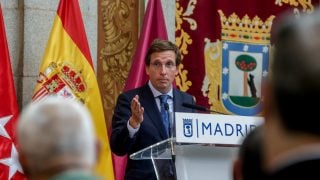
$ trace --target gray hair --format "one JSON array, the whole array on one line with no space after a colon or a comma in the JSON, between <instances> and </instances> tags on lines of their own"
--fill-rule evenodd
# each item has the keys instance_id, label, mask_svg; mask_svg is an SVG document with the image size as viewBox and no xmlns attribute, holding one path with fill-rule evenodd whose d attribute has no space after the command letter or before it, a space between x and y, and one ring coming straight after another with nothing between
<instances>
[{"instance_id":1,"label":"gray hair","mask_svg":"<svg viewBox=\"0 0 320 180\"><path fill-rule=\"evenodd\" d=\"M17 132L20 149L24 154L29 168L33 173L38 173L51 167L66 166L73 164L92 167L94 165L96 156L95 145L95 133L93 128L91 116L86 108L81 104L76 101L68 100L56 97L49 97L41 101L32 103L27 107L23 111L18 122Z\"/></svg>"}]
</instances>

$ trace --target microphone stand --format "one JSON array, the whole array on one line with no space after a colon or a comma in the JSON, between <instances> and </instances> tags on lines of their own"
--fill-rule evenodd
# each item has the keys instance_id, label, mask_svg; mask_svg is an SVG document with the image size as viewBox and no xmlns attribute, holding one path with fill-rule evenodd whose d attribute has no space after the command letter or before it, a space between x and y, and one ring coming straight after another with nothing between
<instances>
[{"instance_id":1,"label":"microphone stand","mask_svg":"<svg viewBox=\"0 0 320 180\"><path fill-rule=\"evenodd\" d=\"M206 108L206 107L194 104L184 103L186 102L182 103L182 106L188 108L204 112L215 113L217 114L228 115L228 114L216 111L209 109Z\"/></svg>"},{"instance_id":2,"label":"microphone stand","mask_svg":"<svg viewBox=\"0 0 320 180\"><path fill-rule=\"evenodd\" d=\"M175 135L175 127L174 129L175 124L175 120L173 112L170 112L168 103L165 103L164 105L166 112L167 110L168 118L169 130L170 146L171 154L172 164L170 166L170 173L172 169L172 171L174 179L177 179L177 174L175 164L175 145L174 141ZM174 108L173 106L173 110L174 112Z\"/></svg>"},{"instance_id":3,"label":"microphone stand","mask_svg":"<svg viewBox=\"0 0 320 180\"><path fill-rule=\"evenodd\" d=\"M168 121L169 127L169 137L171 140L170 139L171 153L173 162L175 162L175 154L174 145L173 141L175 136L174 129L174 125L175 121L174 123L173 111L172 114L169 110L169 106L168 103L165 103L164 105L166 112L167 110L168 117L169 123Z\"/></svg>"},{"instance_id":4,"label":"microphone stand","mask_svg":"<svg viewBox=\"0 0 320 180\"><path fill-rule=\"evenodd\" d=\"M175 129L174 127L175 125L173 112L171 112L169 116L170 120L170 124L171 124L170 128L171 134L171 138L170 136L171 140L170 142L171 144L171 152L173 161L175 162L175 149L174 145L175 145L173 141L175 140Z\"/></svg>"}]
</instances>

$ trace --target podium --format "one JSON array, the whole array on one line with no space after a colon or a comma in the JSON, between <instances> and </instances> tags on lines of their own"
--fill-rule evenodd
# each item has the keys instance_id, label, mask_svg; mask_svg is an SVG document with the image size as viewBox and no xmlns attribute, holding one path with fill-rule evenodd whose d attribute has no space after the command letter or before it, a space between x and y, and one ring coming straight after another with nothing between
<instances>
[{"instance_id":1,"label":"podium","mask_svg":"<svg viewBox=\"0 0 320 180\"><path fill-rule=\"evenodd\" d=\"M178 180L195 180L199 179L203 180L210 179L228 180L232 179L232 162L238 151L238 147L244 137L255 127L263 123L263 119L259 117L238 116L230 115L202 114L196 113L175 113L174 126L175 133L173 137L157 143L130 155L130 158L134 160L144 160L149 159L152 161L157 178L161 180L161 174L164 173L162 167L162 161L171 160L175 165L176 175Z\"/></svg>"}]
</instances>

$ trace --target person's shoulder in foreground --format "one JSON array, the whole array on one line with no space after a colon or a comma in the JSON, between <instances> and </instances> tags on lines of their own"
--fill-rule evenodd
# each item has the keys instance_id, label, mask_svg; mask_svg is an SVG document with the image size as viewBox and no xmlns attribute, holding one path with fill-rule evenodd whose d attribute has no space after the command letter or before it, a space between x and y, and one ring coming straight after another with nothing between
<instances>
[{"instance_id":1,"label":"person's shoulder in foreground","mask_svg":"<svg viewBox=\"0 0 320 180\"><path fill-rule=\"evenodd\" d=\"M262 126L258 126L249 133L245 138L240 146L238 156L234 162L233 167L233 174L234 180L263 180L265 177L265 171L263 165L263 149L262 145L263 135L263 128Z\"/></svg>"}]
</instances>

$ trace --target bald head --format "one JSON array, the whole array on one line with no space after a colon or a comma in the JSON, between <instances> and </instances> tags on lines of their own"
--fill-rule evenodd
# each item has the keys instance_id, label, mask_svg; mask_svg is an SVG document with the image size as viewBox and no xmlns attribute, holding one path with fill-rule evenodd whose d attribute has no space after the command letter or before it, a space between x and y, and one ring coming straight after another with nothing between
<instances>
[{"instance_id":1,"label":"bald head","mask_svg":"<svg viewBox=\"0 0 320 180\"><path fill-rule=\"evenodd\" d=\"M30 104L22 113L18 122L18 127L17 131L20 148L21 153L24 155L29 173L37 174L57 167L74 168L93 167L95 160L95 136L92 124L92 120L86 108L81 104L75 101L67 100L59 98L50 97L42 101Z\"/></svg>"}]
</instances>

